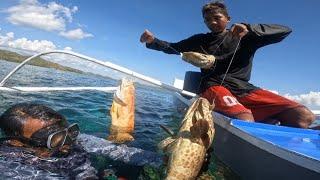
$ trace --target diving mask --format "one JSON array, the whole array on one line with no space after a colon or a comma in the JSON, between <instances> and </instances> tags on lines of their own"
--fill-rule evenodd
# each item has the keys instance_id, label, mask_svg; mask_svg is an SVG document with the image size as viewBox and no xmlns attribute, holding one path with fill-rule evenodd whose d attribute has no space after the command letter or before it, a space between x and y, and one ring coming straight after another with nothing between
<instances>
[{"instance_id":1,"label":"diving mask","mask_svg":"<svg viewBox=\"0 0 320 180\"><path fill-rule=\"evenodd\" d=\"M49 149L55 149L61 147L67 142L74 141L77 137L79 135L80 131L79 127L77 123L74 123L63 129L57 125L49 126L45 128L39 130L34 133L29 141L32 145L39 146L45 146Z\"/></svg>"}]
</instances>

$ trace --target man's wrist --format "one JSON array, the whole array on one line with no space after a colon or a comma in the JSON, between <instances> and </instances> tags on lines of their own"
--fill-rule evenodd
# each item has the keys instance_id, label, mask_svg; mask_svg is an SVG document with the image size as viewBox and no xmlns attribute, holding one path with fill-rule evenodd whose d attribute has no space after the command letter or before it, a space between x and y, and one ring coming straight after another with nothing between
<instances>
[{"instance_id":1,"label":"man's wrist","mask_svg":"<svg viewBox=\"0 0 320 180\"><path fill-rule=\"evenodd\" d=\"M148 48L152 48L155 44L159 43L159 39L158 39L154 37L153 41L149 43L147 41L146 44L147 49Z\"/></svg>"}]
</instances>

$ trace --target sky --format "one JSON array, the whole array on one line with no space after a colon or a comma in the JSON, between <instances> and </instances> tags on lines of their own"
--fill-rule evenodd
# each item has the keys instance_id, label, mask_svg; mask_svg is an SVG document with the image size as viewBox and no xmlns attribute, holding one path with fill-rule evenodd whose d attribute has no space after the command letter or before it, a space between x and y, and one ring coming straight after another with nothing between
<instances>
[{"instance_id":1,"label":"sky","mask_svg":"<svg viewBox=\"0 0 320 180\"><path fill-rule=\"evenodd\" d=\"M171 42L176 42L198 33L205 33L209 31L203 22L201 11L202 6L209 0L117 0L22 0L0 0L0 46L5 46L39 52L62 49L69 50L102 60L106 60L140 73L162 81L169 84L173 83L174 78L183 79L186 71L199 71L197 68L181 60L179 56L165 54L161 52L148 49L139 40L141 33L146 29L150 30L157 38ZM286 39L279 43L267 46L258 50L255 56L250 83L275 92L298 101L314 109L320 109L320 100L319 67L320 38L319 34L320 24L318 17L320 17L320 0L312 0L304 1L298 0L282 1L276 0L225 0L231 19L230 25L241 22L252 24L262 23L271 24L282 24L290 27L293 31Z\"/></svg>"}]
</instances>

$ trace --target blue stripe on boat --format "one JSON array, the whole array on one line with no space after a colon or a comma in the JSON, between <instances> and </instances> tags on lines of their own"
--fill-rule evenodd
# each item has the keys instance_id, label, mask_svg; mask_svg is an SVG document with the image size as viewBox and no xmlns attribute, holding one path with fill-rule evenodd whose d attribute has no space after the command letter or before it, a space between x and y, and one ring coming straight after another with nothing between
<instances>
[{"instance_id":1,"label":"blue stripe on boat","mask_svg":"<svg viewBox=\"0 0 320 180\"><path fill-rule=\"evenodd\" d=\"M283 148L302 155L316 160L320 160L320 130L315 130L294 128L290 127L278 126L271 125L259 123L252 123L234 119L230 122L233 126L240 129L257 138L261 139L279 147Z\"/></svg>"}]
</instances>

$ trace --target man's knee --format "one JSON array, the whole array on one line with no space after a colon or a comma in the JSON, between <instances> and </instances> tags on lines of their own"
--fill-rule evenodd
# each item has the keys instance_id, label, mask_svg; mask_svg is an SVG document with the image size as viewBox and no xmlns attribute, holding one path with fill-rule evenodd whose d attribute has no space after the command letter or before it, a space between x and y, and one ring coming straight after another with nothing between
<instances>
[{"instance_id":1,"label":"man's knee","mask_svg":"<svg viewBox=\"0 0 320 180\"><path fill-rule=\"evenodd\" d=\"M250 122L254 122L254 118L252 114L250 113L242 113L235 115L235 118Z\"/></svg>"},{"instance_id":2,"label":"man's knee","mask_svg":"<svg viewBox=\"0 0 320 180\"><path fill-rule=\"evenodd\" d=\"M286 115L287 119L286 122L290 124L292 126L303 128L307 128L314 122L316 118L315 116L308 108L304 107L298 107L291 110L289 110L287 117Z\"/></svg>"},{"instance_id":3,"label":"man's knee","mask_svg":"<svg viewBox=\"0 0 320 180\"><path fill-rule=\"evenodd\" d=\"M310 110L304 107L300 107L302 108L299 108L299 112L300 112L299 118L298 118L300 123L299 123L302 128L307 128L315 121L316 117Z\"/></svg>"}]
</instances>

